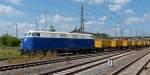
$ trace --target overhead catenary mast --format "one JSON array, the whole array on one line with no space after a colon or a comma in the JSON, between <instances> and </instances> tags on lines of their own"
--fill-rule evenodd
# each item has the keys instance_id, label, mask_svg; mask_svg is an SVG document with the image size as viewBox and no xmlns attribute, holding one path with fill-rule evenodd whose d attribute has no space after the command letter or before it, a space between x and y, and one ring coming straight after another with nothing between
<instances>
[{"instance_id":1,"label":"overhead catenary mast","mask_svg":"<svg viewBox=\"0 0 150 75\"><path fill-rule=\"evenodd\" d=\"M138 37L138 32L136 28L136 37Z\"/></svg>"},{"instance_id":2,"label":"overhead catenary mast","mask_svg":"<svg viewBox=\"0 0 150 75\"><path fill-rule=\"evenodd\" d=\"M16 24L16 37L18 37L18 24Z\"/></svg>"},{"instance_id":3,"label":"overhead catenary mast","mask_svg":"<svg viewBox=\"0 0 150 75\"><path fill-rule=\"evenodd\" d=\"M114 36L117 37L117 34L116 25L115 23L115 27L114 32L115 30Z\"/></svg>"},{"instance_id":4,"label":"overhead catenary mast","mask_svg":"<svg viewBox=\"0 0 150 75\"><path fill-rule=\"evenodd\" d=\"M142 40L144 40L144 36L145 32L144 34L144 28L142 24L141 25L141 34Z\"/></svg>"},{"instance_id":5,"label":"overhead catenary mast","mask_svg":"<svg viewBox=\"0 0 150 75\"><path fill-rule=\"evenodd\" d=\"M36 18L36 30L37 32L39 28L38 27L38 18Z\"/></svg>"},{"instance_id":6,"label":"overhead catenary mast","mask_svg":"<svg viewBox=\"0 0 150 75\"><path fill-rule=\"evenodd\" d=\"M114 37L117 37L117 17L119 17L115 12L111 11L109 12L112 13L114 16L114 22L115 20L114 29ZM122 26L121 28L121 37L122 35Z\"/></svg>"},{"instance_id":7,"label":"overhead catenary mast","mask_svg":"<svg viewBox=\"0 0 150 75\"><path fill-rule=\"evenodd\" d=\"M47 13L46 8L44 12L45 24L45 29L43 30L47 31Z\"/></svg>"},{"instance_id":8,"label":"overhead catenary mast","mask_svg":"<svg viewBox=\"0 0 150 75\"><path fill-rule=\"evenodd\" d=\"M85 22L84 17L84 7L82 3L81 6L81 14L80 27L80 32L83 33L84 31L84 20Z\"/></svg>"},{"instance_id":9,"label":"overhead catenary mast","mask_svg":"<svg viewBox=\"0 0 150 75\"><path fill-rule=\"evenodd\" d=\"M121 26L121 38L123 38L123 28Z\"/></svg>"}]
</instances>

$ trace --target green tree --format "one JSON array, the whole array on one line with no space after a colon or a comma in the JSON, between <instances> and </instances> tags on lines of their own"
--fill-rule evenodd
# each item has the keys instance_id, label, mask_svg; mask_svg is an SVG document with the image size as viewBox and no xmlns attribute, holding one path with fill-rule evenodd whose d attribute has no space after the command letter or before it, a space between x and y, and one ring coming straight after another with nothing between
<instances>
[{"instance_id":1,"label":"green tree","mask_svg":"<svg viewBox=\"0 0 150 75\"><path fill-rule=\"evenodd\" d=\"M1 36L1 45L8 47L15 47L20 46L20 44L21 42L19 38L12 36L8 34L5 34Z\"/></svg>"},{"instance_id":2,"label":"green tree","mask_svg":"<svg viewBox=\"0 0 150 75\"><path fill-rule=\"evenodd\" d=\"M14 37L12 38L12 42L11 46L13 47L20 46L21 40L16 37Z\"/></svg>"},{"instance_id":3,"label":"green tree","mask_svg":"<svg viewBox=\"0 0 150 75\"><path fill-rule=\"evenodd\" d=\"M0 36L0 46L2 46L2 40Z\"/></svg>"}]
</instances>

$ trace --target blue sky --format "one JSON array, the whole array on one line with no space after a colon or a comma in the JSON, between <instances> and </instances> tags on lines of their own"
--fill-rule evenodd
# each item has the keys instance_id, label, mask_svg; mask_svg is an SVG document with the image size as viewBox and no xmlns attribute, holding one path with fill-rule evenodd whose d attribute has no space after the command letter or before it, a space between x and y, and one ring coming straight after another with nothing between
<instances>
[{"instance_id":1,"label":"blue sky","mask_svg":"<svg viewBox=\"0 0 150 75\"><path fill-rule=\"evenodd\" d=\"M48 26L53 25L56 30L60 32L68 32L74 29L74 27L79 27L80 21L80 4L83 4L85 9L84 12L84 17L86 21L85 24L85 31L92 32L98 32L107 33L113 36L114 36L114 27L116 24L117 36L120 36L120 32L121 26L123 29L123 35L126 36L134 36L137 30L138 35L150 35L150 9L149 11L150 5L150 0L0 0L0 35L5 34L3 33L8 33L12 35L15 35L15 25L18 24L19 37L24 37L24 32L28 30L35 30L36 26L36 20L37 20L39 27L39 29L43 29L45 26L45 22L44 13L45 9L47 13L47 18Z\"/></svg>"}]
</instances>

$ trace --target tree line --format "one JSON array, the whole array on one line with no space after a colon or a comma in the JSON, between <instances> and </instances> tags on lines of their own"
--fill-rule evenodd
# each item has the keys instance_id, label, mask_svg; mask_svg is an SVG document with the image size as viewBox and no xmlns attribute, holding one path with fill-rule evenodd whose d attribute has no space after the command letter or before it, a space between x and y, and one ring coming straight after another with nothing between
<instances>
[{"instance_id":1,"label":"tree line","mask_svg":"<svg viewBox=\"0 0 150 75\"><path fill-rule=\"evenodd\" d=\"M100 39L112 39L112 38L109 34L105 33L98 33L94 34L94 37Z\"/></svg>"},{"instance_id":2,"label":"tree line","mask_svg":"<svg viewBox=\"0 0 150 75\"><path fill-rule=\"evenodd\" d=\"M21 43L21 40L18 38L8 34L4 34L0 36L0 46L1 48L6 47L19 47Z\"/></svg>"}]
</instances>

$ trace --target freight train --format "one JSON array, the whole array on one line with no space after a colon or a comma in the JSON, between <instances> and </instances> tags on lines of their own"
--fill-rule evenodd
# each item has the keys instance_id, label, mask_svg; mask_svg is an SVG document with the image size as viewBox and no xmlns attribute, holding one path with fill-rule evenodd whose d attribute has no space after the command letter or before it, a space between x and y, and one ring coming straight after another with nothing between
<instances>
[{"instance_id":1,"label":"freight train","mask_svg":"<svg viewBox=\"0 0 150 75\"><path fill-rule=\"evenodd\" d=\"M112 49L119 49L117 50L131 48L145 47L150 45L150 41L148 40L117 40L113 39L109 40L95 39L92 34L75 33L56 32L41 31L29 31L25 33L25 37L22 41L22 45L21 52L24 53L29 53L46 52L50 51L53 52L87 52L85 53L89 52L102 51L105 49L111 50Z\"/></svg>"}]
</instances>

